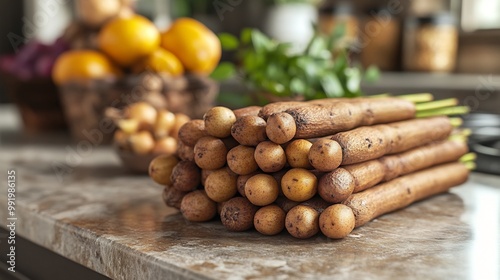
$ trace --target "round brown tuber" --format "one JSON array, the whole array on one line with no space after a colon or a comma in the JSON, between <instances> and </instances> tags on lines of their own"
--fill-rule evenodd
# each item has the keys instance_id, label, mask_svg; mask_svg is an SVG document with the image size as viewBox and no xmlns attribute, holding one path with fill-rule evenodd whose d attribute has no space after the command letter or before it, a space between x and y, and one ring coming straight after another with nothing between
<instances>
[{"instance_id":1,"label":"round brown tuber","mask_svg":"<svg viewBox=\"0 0 500 280\"><path fill-rule=\"evenodd\" d=\"M352 174L343 168L338 168L333 171L327 173L323 175L320 179L318 183L318 192L321 197L326 201L330 203L338 203L342 202L348 198L352 194L355 187L355 180Z\"/></svg>"},{"instance_id":2,"label":"round brown tuber","mask_svg":"<svg viewBox=\"0 0 500 280\"><path fill-rule=\"evenodd\" d=\"M246 175L251 173L257 170L258 166L255 160L254 156L255 148L253 147L239 145L231 149L227 154L227 163L230 169L234 172L239 175Z\"/></svg>"},{"instance_id":3,"label":"round brown tuber","mask_svg":"<svg viewBox=\"0 0 500 280\"><path fill-rule=\"evenodd\" d=\"M188 195L188 192L182 192L168 185L164 188L162 196L163 200L167 206L177 208L175 209L180 209L181 204L182 200L187 193Z\"/></svg>"},{"instance_id":4,"label":"round brown tuber","mask_svg":"<svg viewBox=\"0 0 500 280\"><path fill-rule=\"evenodd\" d=\"M271 175L265 174L258 174L248 179L245 185L245 197L253 204L259 206L263 206L268 205L274 202L277 198L279 194L279 186L277 181Z\"/></svg>"},{"instance_id":5,"label":"round brown tuber","mask_svg":"<svg viewBox=\"0 0 500 280\"><path fill-rule=\"evenodd\" d=\"M180 127L178 134L178 137L180 141L189 146L194 146L200 138L201 138L208 135L205 129L205 125L203 120L197 119L193 120L190 120Z\"/></svg>"},{"instance_id":6,"label":"round brown tuber","mask_svg":"<svg viewBox=\"0 0 500 280\"><path fill-rule=\"evenodd\" d=\"M217 204L209 198L203 190L199 190L188 193L184 196L181 202L180 210L184 218L189 221L196 222L203 222L211 220L215 216L217 212Z\"/></svg>"},{"instance_id":7,"label":"round brown tuber","mask_svg":"<svg viewBox=\"0 0 500 280\"><path fill-rule=\"evenodd\" d=\"M337 239L343 238L351 233L355 226L355 217L351 208L345 205L341 204L334 204L323 211L320 216L319 220L319 224L321 232L326 236L330 238Z\"/></svg>"},{"instance_id":8,"label":"round brown tuber","mask_svg":"<svg viewBox=\"0 0 500 280\"><path fill-rule=\"evenodd\" d=\"M311 169L312 167L309 161L308 155L312 144L311 142L305 139L297 139L290 142L286 147L285 152L287 161L291 167L298 168Z\"/></svg>"},{"instance_id":9,"label":"round brown tuber","mask_svg":"<svg viewBox=\"0 0 500 280\"><path fill-rule=\"evenodd\" d=\"M157 183L163 185L172 185L171 177L174 167L178 164L179 160L175 156L171 155L161 155L152 160L149 165L149 176Z\"/></svg>"},{"instance_id":10,"label":"round brown tuber","mask_svg":"<svg viewBox=\"0 0 500 280\"><path fill-rule=\"evenodd\" d=\"M271 172L275 172L279 171L285 167L286 163L286 156L284 151L282 147L278 144L274 143L270 141L265 141L258 144L255 150L254 155L255 160L257 164L262 171L270 173Z\"/></svg>"},{"instance_id":11,"label":"round brown tuber","mask_svg":"<svg viewBox=\"0 0 500 280\"><path fill-rule=\"evenodd\" d=\"M317 177L311 172L305 169L299 168L293 168L288 171L282 178L281 182L281 186L283 193L288 199L299 202L302 202L312 198L316 194L317 190Z\"/></svg>"},{"instance_id":12,"label":"round brown tuber","mask_svg":"<svg viewBox=\"0 0 500 280\"><path fill-rule=\"evenodd\" d=\"M237 179L237 175L230 170L226 167L219 169L214 171L209 174L206 179L204 184L207 195L213 200L217 202L223 202L228 200L235 196L237 192L237 188L236 183Z\"/></svg>"},{"instance_id":13,"label":"round brown tuber","mask_svg":"<svg viewBox=\"0 0 500 280\"><path fill-rule=\"evenodd\" d=\"M194 159L196 163L200 168L204 169L208 169L212 170L222 168L226 163L227 149L222 140L218 138L211 136L206 136L201 138L200 138L194 147Z\"/></svg>"},{"instance_id":14,"label":"round brown tuber","mask_svg":"<svg viewBox=\"0 0 500 280\"><path fill-rule=\"evenodd\" d=\"M282 144L292 140L295 135L296 131L296 124L294 118L290 114L283 112L275 113L269 116L267 120L266 133L267 137L273 142L278 144Z\"/></svg>"},{"instance_id":15,"label":"round brown tuber","mask_svg":"<svg viewBox=\"0 0 500 280\"><path fill-rule=\"evenodd\" d=\"M206 112L203 118L205 123L205 128L208 134L215 137L222 138L227 137L231 135L231 126L235 123L236 119L235 115L231 109L224 107L218 106L210 109Z\"/></svg>"},{"instance_id":16,"label":"round brown tuber","mask_svg":"<svg viewBox=\"0 0 500 280\"><path fill-rule=\"evenodd\" d=\"M340 145L335 141L327 138L323 138L318 140L311 146L308 157L310 163L313 167L319 171L326 172L331 171L338 167L342 162L342 149Z\"/></svg>"},{"instance_id":17,"label":"round brown tuber","mask_svg":"<svg viewBox=\"0 0 500 280\"><path fill-rule=\"evenodd\" d=\"M226 202L222 207L221 214L220 214L222 223L228 230L233 231L245 231L253 227L253 222L255 214L258 209L258 207L252 204L248 199L241 197L235 197Z\"/></svg>"},{"instance_id":18,"label":"round brown tuber","mask_svg":"<svg viewBox=\"0 0 500 280\"><path fill-rule=\"evenodd\" d=\"M255 214L254 219L254 226L257 231L262 234L267 235L275 235L279 233L283 230L285 226L285 222L286 214L281 208L276 205L269 205L259 209Z\"/></svg>"},{"instance_id":19,"label":"round brown tuber","mask_svg":"<svg viewBox=\"0 0 500 280\"><path fill-rule=\"evenodd\" d=\"M285 221L285 225L287 230L292 236L297 238L304 239L309 238L315 235L319 232L319 213L313 208L309 206L301 205L297 205L288 211Z\"/></svg>"},{"instance_id":20,"label":"round brown tuber","mask_svg":"<svg viewBox=\"0 0 500 280\"><path fill-rule=\"evenodd\" d=\"M188 161L180 161L174 168L172 171L171 180L173 187L180 191L185 191L185 192L194 190L200 185L201 179L201 172L194 162Z\"/></svg>"},{"instance_id":21,"label":"round brown tuber","mask_svg":"<svg viewBox=\"0 0 500 280\"><path fill-rule=\"evenodd\" d=\"M235 140L242 145L251 146L257 146L261 142L267 139L266 132L266 122L261 118L257 116L250 115L244 116L236 120L236 121L231 128L231 134Z\"/></svg>"}]
</instances>

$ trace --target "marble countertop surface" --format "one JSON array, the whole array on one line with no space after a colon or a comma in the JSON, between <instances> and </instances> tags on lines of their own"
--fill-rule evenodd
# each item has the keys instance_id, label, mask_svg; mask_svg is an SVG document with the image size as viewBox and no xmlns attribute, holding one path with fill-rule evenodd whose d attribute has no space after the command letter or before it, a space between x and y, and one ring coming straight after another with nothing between
<instances>
[{"instance_id":1,"label":"marble countertop surface","mask_svg":"<svg viewBox=\"0 0 500 280\"><path fill-rule=\"evenodd\" d=\"M307 240L297 240L285 233L271 237L263 236L255 231L240 233L228 233L219 222L199 223L187 223L176 210L165 206L161 198L162 188L145 176L128 175L121 167L118 159L111 149L92 147L85 149L82 145L55 143L50 141L32 142L28 136L19 141L12 141L8 134L3 133L0 146L0 177L5 179L7 170L15 168L17 176L16 209L18 234L48 249L113 279L325 279L500 279L500 177L474 173L468 182L446 193L415 204L403 210L385 215L354 231L346 239L334 241L320 235ZM7 197L6 184L2 183L0 198L0 220L7 221Z\"/></svg>"}]
</instances>

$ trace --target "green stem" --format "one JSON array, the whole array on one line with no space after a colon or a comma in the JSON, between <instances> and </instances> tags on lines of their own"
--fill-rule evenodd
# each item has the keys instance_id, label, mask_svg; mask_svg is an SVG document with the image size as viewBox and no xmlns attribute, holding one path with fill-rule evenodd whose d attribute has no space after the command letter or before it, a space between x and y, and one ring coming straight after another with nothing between
<instances>
[{"instance_id":1,"label":"green stem","mask_svg":"<svg viewBox=\"0 0 500 280\"><path fill-rule=\"evenodd\" d=\"M465 136L467 137L470 136L472 132L471 129L467 128L463 128L465 129L458 129L452 134Z\"/></svg>"},{"instance_id":2,"label":"green stem","mask_svg":"<svg viewBox=\"0 0 500 280\"><path fill-rule=\"evenodd\" d=\"M450 107L434 109L422 111L418 111L415 116L418 118L430 117L434 116L455 115L461 115L469 113L470 109L466 106L453 106L455 107Z\"/></svg>"},{"instance_id":3,"label":"green stem","mask_svg":"<svg viewBox=\"0 0 500 280\"><path fill-rule=\"evenodd\" d=\"M395 97L401 98L415 103L417 103L428 102L433 100L434 98L432 94L430 93L413 93L415 94L400 95Z\"/></svg>"},{"instance_id":4,"label":"green stem","mask_svg":"<svg viewBox=\"0 0 500 280\"><path fill-rule=\"evenodd\" d=\"M455 118L449 118L450 122L454 128L459 127L463 124L463 120L462 119L458 117L453 117Z\"/></svg>"},{"instance_id":5,"label":"green stem","mask_svg":"<svg viewBox=\"0 0 500 280\"><path fill-rule=\"evenodd\" d=\"M464 163L466 162L475 161L477 157L478 156L474 153L468 153L466 154L461 157L460 157L459 161Z\"/></svg>"},{"instance_id":6,"label":"green stem","mask_svg":"<svg viewBox=\"0 0 500 280\"><path fill-rule=\"evenodd\" d=\"M448 140L453 141L463 142L467 142L468 141L468 137L463 135L457 134L453 135L450 135L448 138Z\"/></svg>"},{"instance_id":7,"label":"green stem","mask_svg":"<svg viewBox=\"0 0 500 280\"><path fill-rule=\"evenodd\" d=\"M454 98L449 98L451 99L446 99L429 102L422 103L418 104L415 105L417 112L422 111L447 107L455 106L458 105L458 99Z\"/></svg>"},{"instance_id":8,"label":"green stem","mask_svg":"<svg viewBox=\"0 0 500 280\"><path fill-rule=\"evenodd\" d=\"M470 162L465 162L463 163L466 167L468 170L474 170L476 167L476 163L472 161L468 161Z\"/></svg>"}]
</instances>

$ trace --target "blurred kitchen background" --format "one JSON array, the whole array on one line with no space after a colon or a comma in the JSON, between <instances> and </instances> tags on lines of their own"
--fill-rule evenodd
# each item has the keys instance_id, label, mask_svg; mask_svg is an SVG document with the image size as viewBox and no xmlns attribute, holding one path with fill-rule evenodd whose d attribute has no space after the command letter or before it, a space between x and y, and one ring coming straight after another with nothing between
<instances>
[{"instance_id":1,"label":"blurred kitchen background","mask_svg":"<svg viewBox=\"0 0 500 280\"><path fill-rule=\"evenodd\" d=\"M354 1L310 0L263 0L255 1L233 0L138 0L135 4L137 12L153 20L160 28L168 26L172 19L189 15L204 23L216 32L227 32L237 35L244 27L257 27L272 37L282 41L292 42L299 48L304 45L313 34L311 22L315 22L322 32L331 32L336 25L343 24L346 30L343 40L350 48L352 62L364 65L376 65L382 72L379 81L373 84L364 84L365 93L395 92L402 93L429 91L444 97L452 95L465 99L471 95L479 95L473 100L471 96L465 101L476 110L492 111L499 108L500 68L500 0L358 0ZM0 54L14 53L22 44L26 38L35 38L46 43L54 41L75 16L74 0L39 0L7 1L0 1L0 37ZM9 102L3 83L0 89L0 102ZM233 59L231 54L223 54L223 60Z\"/></svg>"},{"instance_id":2,"label":"blurred kitchen background","mask_svg":"<svg viewBox=\"0 0 500 280\"><path fill-rule=\"evenodd\" d=\"M469 106L472 114L465 118L465 125L472 128L471 141L496 138L482 143L480 149L498 164L500 156L500 65L500 0L355 0L351 1L331 0L158 0L130 0L136 12L150 18L162 31L176 18L188 16L199 20L216 33L226 32L237 36L245 27L257 28L278 41L292 43L295 50L303 49L316 30L329 34L340 27L344 30L338 44L348 49L350 64L366 67L374 64L380 71L380 77L374 82L363 82L361 89L364 94L392 93L396 94L430 92L438 99L453 97L458 99L461 105ZM0 0L0 55L16 54L28 41L36 40L50 45L65 32L78 15L74 0L28 0L18 1ZM45 74L50 78L50 67L54 57L46 60L38 59L31 72L21 67L14 69L17 78L1 72L3 80L0 84L0 103L8 103L20 97L23 92L41 92L24 98L31 105L48 107L59 101L57 95L53 95L54 101L42 94L44 90L56 90L54 85L48 89L45 81L25 83L38 73ZM232 79L220 83L220 93L241 95L249 91L239 79ZM42 121L37 115L30 116L28 112L22 116L25 123ZM221 60L235 62L234 52L223 52ZM51 47L52 54L61 52L57 43ZM58 120L63 119L59 110L58 114L46 117ZM15 110L13 106L2 105L0 110ZM92 44L92 36L88 42L76 42L75 44ZM108 0L102 0L105 7ZM17 92L15 96L7 92ZM492 169L500 170L498 166Z\"/></svg>"}]
</instances>

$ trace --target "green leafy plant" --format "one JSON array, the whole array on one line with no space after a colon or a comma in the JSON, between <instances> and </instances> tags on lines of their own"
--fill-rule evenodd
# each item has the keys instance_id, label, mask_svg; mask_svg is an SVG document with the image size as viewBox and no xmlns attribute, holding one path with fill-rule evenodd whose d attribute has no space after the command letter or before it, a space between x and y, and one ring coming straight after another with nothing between
<instances>
[{"instance_id":1,"label":"green leafy plant","mask_svg":"<svg viewBox=\"0 0 500 280\"><path fill-rule=\"evenodd\" d=\"M231 50L236 51L239 63L237 67L227 62L221 63L211 76L219 80L233 76L237 73L241 74L245 82L256 91L268 93L280 97L295 97L300 96L305 99L316 99L328 97L353 97L361 95L360 83L362 79L372 80L378 78L378 69L369 67L365 72L359 67L350 67L347 50L336 48L335 44L344 34L344 28L337 28L331 35L327 36L316 33L302 52L293 52L290 44L276 42L257 30L253 29L246 29L242 31L239 38L229 34L225 33L219 35L224 50Z\"/></svg>"}]
</instances>

